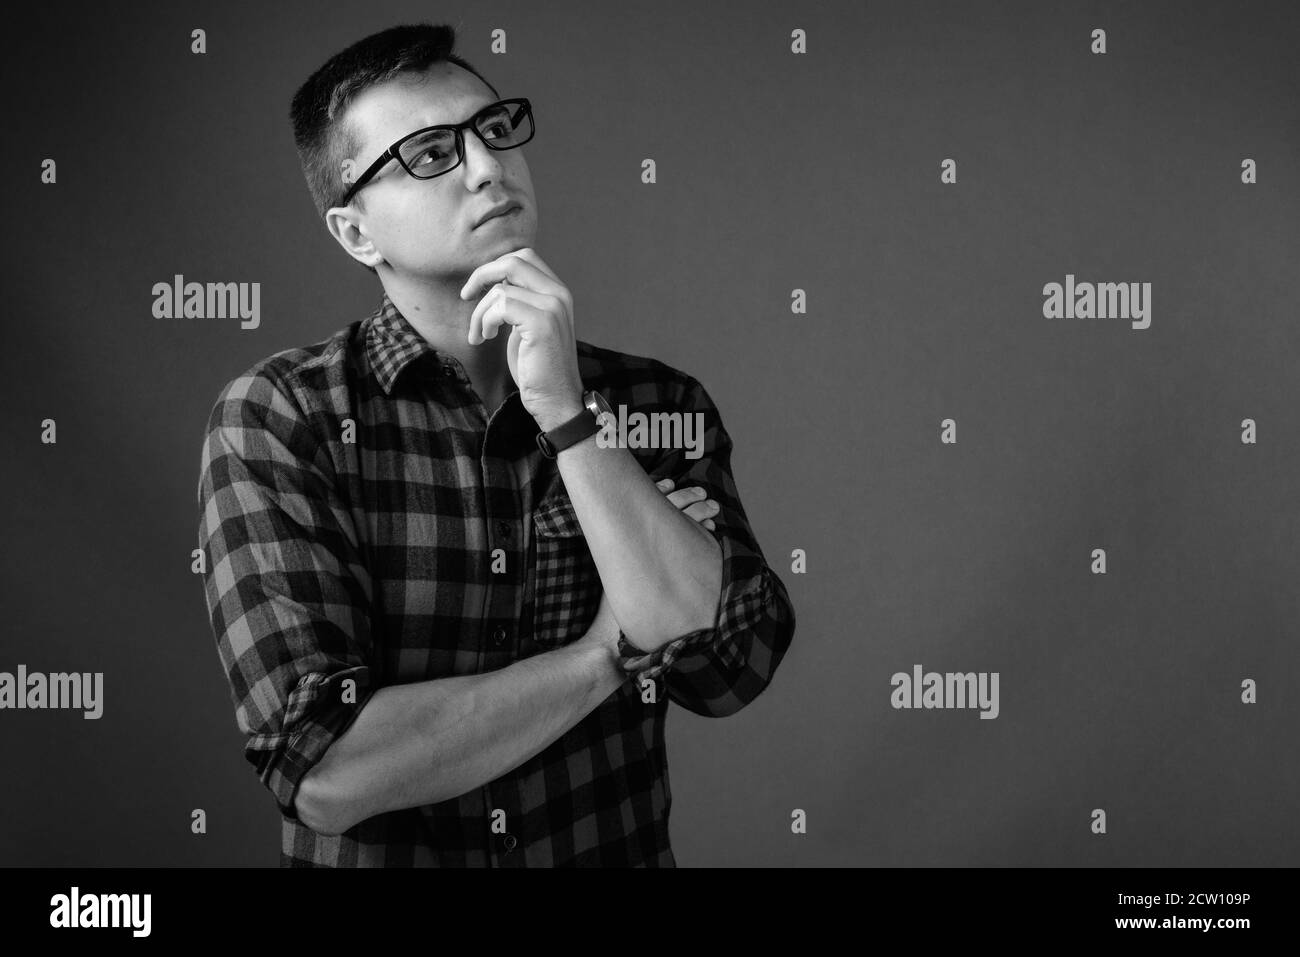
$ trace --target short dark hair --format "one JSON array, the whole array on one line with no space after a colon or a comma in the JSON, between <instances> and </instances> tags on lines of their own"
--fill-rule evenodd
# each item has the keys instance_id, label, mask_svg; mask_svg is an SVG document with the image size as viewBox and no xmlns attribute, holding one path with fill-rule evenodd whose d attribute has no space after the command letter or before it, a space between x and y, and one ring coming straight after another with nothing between
<instances>
[{"instance_id":1,"label":"short dark hair","mask_svg":"<svg viewBox=\"0 0 1300 957\"><path fill-rule=\"evenodd\" d=\"M321 218L330 208L340 205L347 189L339 170L343 159L354 155L360 144L353 125L342 120L347 108L360 93L403 72L422 72L438 62L449 62L474 74L499 98L496 88L466 61L454 53L455 30L452 26L421 23L396 26L366 37L331 57L306 80L293 96L290 111L296 149L314 203ZM364 210L361 192L353 200ZM374 267L364 267L377 275Z\"/></svg>"}]
</instances>

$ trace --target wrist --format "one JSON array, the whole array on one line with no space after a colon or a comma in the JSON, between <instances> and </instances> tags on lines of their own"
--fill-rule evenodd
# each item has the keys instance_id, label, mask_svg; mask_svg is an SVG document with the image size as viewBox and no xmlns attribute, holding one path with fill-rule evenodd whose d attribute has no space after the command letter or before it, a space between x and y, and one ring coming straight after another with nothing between
<instances>
[{"instance_id":1,"label":"wrist","mask_svg":"<svg viewBox=\"0 0 1300 957\"><path fill-rule=\"evenodd\" d=\"M572 646L581 654L584 667L592 682L601 700L618 687L628 677L620 664L620 659L617 648L617 636L612 637L590 631L587 636Z\"/></svg>"},{"instance_id":2,"label":"wrist","mask_svg":"<svg viewBox=\"0 0 1300 957\"><path fill-rule=\"evenodd\" d=\"M549 432L575 417L585 410L580 394L572 397L570 401L553 403L539 409L533 417L539 428L543 432Z\"/></svg>"}]
</instances>

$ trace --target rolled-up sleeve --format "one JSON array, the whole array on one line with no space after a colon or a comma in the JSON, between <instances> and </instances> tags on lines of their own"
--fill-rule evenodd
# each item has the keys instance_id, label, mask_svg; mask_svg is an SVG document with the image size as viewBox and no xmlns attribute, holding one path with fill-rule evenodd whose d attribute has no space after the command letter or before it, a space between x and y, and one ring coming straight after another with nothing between
<instances>
[{"instance_id":1,"label":"rolled-up sleeve","mask_svg":"<svg viewBox=\"0 0 1300 957\"><path fill-rule=\"evenodd\" d=\"M288 389L268 374L254 369L225 386L211 412L202 451L199 487L199 543L206 558L205 596L218 652L232 694L237 725L246 736L244 754L287 818L298 821L294 800L303 777L346 730L372 694L370 609L371 583L361 558L353 521L332 481L329 461Z\"/></svg>"},{"instance_id":2,"label":"rolled-up sleeve","mask_svg":"<svg viewBox=\"0 0 1300 957\"><path fill-rule=\"evenodd\" d=\"M714 626L678 637L647 658L637 674L638 680L662 677L671 699L696 714L717 717L731 715L756 698L769 683L793 639L795 614L784 584L768 565L750 527L731 470L732 443L718 411L702 384L687 376L686 391L677 411L702 416L702 440L698 448L665 449L651 472L651 479L672 478L677 489L700 485L719 506L713 532L722 552L722 581Z\"/></svg>"}]
</instances>

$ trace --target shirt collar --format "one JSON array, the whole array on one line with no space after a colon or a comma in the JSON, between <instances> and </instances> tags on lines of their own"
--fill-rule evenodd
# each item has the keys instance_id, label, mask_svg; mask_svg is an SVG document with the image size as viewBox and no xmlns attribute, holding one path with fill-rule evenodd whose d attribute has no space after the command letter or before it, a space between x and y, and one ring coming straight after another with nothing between
<instances>
[{"instance_id":1,"label":"shirt collar","mask_svg":"<svg viewBox=\"0 0 1300 957\"><path fill-rule=\"evenodd\" d=\"M378 309L366 320L365 349L370 367L386 394L391 394L395 382L404 368L425 354L438 358L438 351L417 332L400 312L385 291Z\"/></svg>"}]
</instances>

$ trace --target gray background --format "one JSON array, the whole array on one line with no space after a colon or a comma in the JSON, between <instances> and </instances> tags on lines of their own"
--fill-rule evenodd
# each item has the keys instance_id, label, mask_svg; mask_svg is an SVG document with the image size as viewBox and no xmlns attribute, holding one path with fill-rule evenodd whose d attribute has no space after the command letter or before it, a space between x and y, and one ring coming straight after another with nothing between
<instances>
[{"instance_id":1,"label":"gray background","mask_svg":"<svg viewBox=\"0 0 1300 957\"><path fill-rule=\"evenodd\" d=\"M198 463L205 418L222 384L266 354L319 340L375 308L381 287L337 247L315 216L293 149L286 108L294 88L333 52L385 26L425 19L457 25L460 52L507 94L533 98L539 131L527 150L540 212L538 251L573 291L580 337L665 361L703 381L735 440L734 473L757 536L798 611L796 640L770 688L744 712L720 721L670 709L671 832L681 865L1292 865L1297 863L1297 409L1297 21L1290 3L517 4L478 3L101 5L90 13L56 4L9 31L5 251L3 640L0 670L105 671L105 713L0 711L0 864L276 864L280 825L271 799L246 763L190 554L196 544ZM937 671L999 671L1002 715L891 709L890 676L917 663ZM261 282L262 327L244 332L236 320L153 319L151 286L180 272L189 280ZM1153 282L1153 325L1042 318L1042 285L1080 280ZM1089 573L1091 548L1108 549L1109 575ZM790 315L791 289L808 290L809 314ZM58 160L58 185L39 184L42 158ZM1259 681L1259 704L1239 703L1242 678ZM808 30L810 53L789 53L792 28ZM1089 53L1091 28L1108 30L1108 54ZM488 52L494 27L508 29L508 55ZM1239 443L1244 417L1259 422L1259 445ZM644 156L658 160L658 185L639 183ZM1240 184L1242 158L1259 162L1259 184ZM958 185L938 181L943 158L958 160ZM945 417L958 420L958 445L938 442ZM57 419L58 445L38 441L44 417ZM1109 833L1090 833L1092 808L1107 809ZM807 835L790 833L791 808L807 810ZM808 550L808 574L790 574L794 547ZM207 809L208 834L189 833L194 807ZM190 53L192 28L207 29L207 55Z\"/></svg>"}]
</instances>

